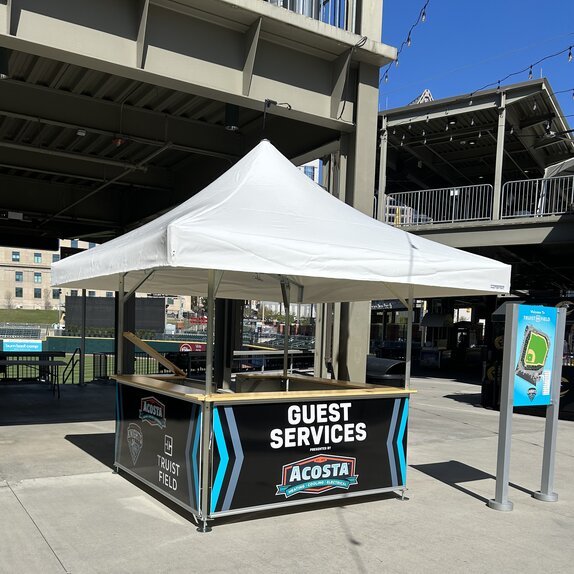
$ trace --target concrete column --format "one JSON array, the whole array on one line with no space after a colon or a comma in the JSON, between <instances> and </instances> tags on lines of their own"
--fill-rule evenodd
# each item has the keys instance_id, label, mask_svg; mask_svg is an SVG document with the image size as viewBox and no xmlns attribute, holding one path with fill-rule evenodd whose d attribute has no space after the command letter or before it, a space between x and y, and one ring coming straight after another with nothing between
<instances>
[{"instance_id":1,"label":"concrete column","mask_svg":"<svg viewBox=\"0 0 574 574\"><path fill-rule=\"evenodd\" d=\"M505 135L506 113L506 95L504 91L500 95L500 103L498 109L498 115L497 140L495 167L493 206L493 219L496 220L500 219L502 187L502 172L504 155Z\"/></svg>"},{"instance_id":2,"label":"concrete column","mask_svg":"<svg viewBox=\"0 0 574 574\"><path fill-rule=\"evenodd\" d=\"M386 186L388 143L387 117L383 115L382 122L382 126L379 138L379 161L378 194L376 219L380 221L385 221Z\"/></svg>"},{"instance_id":3,"label":"concrete column","mask_svg":"<svg viewBox=\"0 0 574 574\"><path fill-rule=\"evenodd\" d=\"M371 39L380 42L382 38L383 0L362 0L360 3L355 0L357 5L357 28L356 33L362 36L366 36Z\"/></svg>"},{"instance_id":4,"label":"concrete column","mask_svg":"<svg viewBox=\"0 0 574 574\"><path fill-rule=\"evenodd\" d=\"M121 297L118 292L116 299L116 314L115 337L116 371L119 374L133 374L135 363L135 348L133 344L123 337L123 332L128 331L135 333L135 294L128 298ZM118 351L121 346L121 352Z\"/></svg>"},{"instance_id":5,"label":"concrete column","mask_svg":"<svg viewBox=\"0 0 574 574\"><path fill-rule=\"evenodd\" d=\"M233 356L234 350L241 348L241 339L244 302L239 300L223 299L218 298L215 302L215 320L218 327L215 334L214 351L214 381L217 388L229 388L230 384L233 364Z\"/></svg>"},{"instance_id":6,"label":"concrete column","mask_svg":"<svg viewBox=\"0 0 574 574\"><path fill-rule=\"evenodd\" d=\"M356 132L341 139L341 156L346 155L347 177L340 182L345 186L344 201L350 205L372 217L375 182L375 168L377 148L378 92L378 68L365 64L360 64L357 76ZM333 339L334 366L338 379L364 382L366 373L366 359L369 349L370 321L370 302L361 302L343 303L340 307L339 329L338 337Z\"/></svg>"}]
</instances>

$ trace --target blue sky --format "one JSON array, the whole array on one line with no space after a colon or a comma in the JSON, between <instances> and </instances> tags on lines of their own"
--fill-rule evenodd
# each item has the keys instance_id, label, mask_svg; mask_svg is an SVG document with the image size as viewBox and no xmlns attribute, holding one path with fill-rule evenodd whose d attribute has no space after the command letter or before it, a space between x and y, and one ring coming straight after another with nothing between
<instances>
[{"instance_id":1,"label":"blue sky","mask_svg":"<svg viewBox=\"0 0 574 574\"><path fill-rule=\"evenodd\" d=\"M408 104L428 87L436 100L478 90L485 85L503 78L507 75L520 70L549 55L574 46L574 0L430 0L426 10L426 22L418 24L413 30L411 47L403 47L398 68L392 65L389 71L389 81L380 83L379 109L392 108ZM574 127L574 58L570 63L567 52L533 66L533 77L547 77L554 92L567 91L556 95L570 127ZM418 16L426 0L384 0L383 23L383 42L399 48ZM505 81L502 85L528 80L527 71Z\"/></svg>"}]
</instances>

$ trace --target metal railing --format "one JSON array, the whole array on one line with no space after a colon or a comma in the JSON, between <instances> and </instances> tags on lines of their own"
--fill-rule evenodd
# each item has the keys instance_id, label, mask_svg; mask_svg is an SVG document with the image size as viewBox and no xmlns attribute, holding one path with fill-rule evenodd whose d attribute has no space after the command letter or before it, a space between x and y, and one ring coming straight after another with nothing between
<instances>
[{"instance_id":1,"label":"metal railing","mask_svg":"<svg viewBox=\"0 0 574 574\"><path fill-rule=\"evenodd\" d=\"M78 371L80 362L81 348L76 348L67 363L62 374L62 384L66 384L71 377L71 384L75 383L76 374L79 381L81 380Z\"/></svg>"},{"instance_id":2,"label":"metal railing","mask_svg":"<svg viewBox=\"0 0 574 574\"><path fill-rule=\"evenodd\" d=\"M564 177L547 178L517 181L511 181L504 184L501 197L501 218L534 217L550 216L574 212L574 176L562 176Z\"/></svg>"},{"instance_id":3,"label":"metal railing","mask_svg":"<svg viewBox=\"0 0 574 574\"><path fill-rule=\"evenodd\" d=\"M488 220L492 218L493 188L490 184L476 185L435 189L396 193L385 195L383 199L382 220L392 225L399 226L413 226L464 221L471 221Z\"/></svg>"},{"instance_id":4,"label":"metal railing","mask_svg":"<svg viewBox=\"0 0 574 574\"><path fill-rule=\"evenodd\" d=\"M232 364L232 372L276 370L281 370L283 366L283 351L252 351L235 351ZM94 353L92 357L86 357L86 367L85 380L106 380L112 378L115 372L115 353ZM204 374L206 367L206 352L164 352L165 357L185 371L189 377ZM165 374L168 370L153 358L145 353L135 353L134 374L144 375ZM314 355L312 351L307 351L293 349L289 351L289 369L306 369L313 366L314 360Z\"/></svg>"},{"instance_id":5,"label":"metal railing","mask_svg":"<svg viewBox=\"0 0 574 574\"><path fill-rule=\"evenodd\" d=\"M271 4L334 26L355 33L357 3L362 0L263 0Z\"/></svg>"}]
</instances>

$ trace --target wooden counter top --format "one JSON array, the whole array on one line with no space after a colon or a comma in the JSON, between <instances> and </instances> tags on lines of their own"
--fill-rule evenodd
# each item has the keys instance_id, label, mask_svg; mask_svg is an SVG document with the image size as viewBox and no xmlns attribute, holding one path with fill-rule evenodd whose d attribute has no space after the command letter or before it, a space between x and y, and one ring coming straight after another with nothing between
<instances>
[{"instance_id":1,"label":"wooden counter top","mask_svg":"<svg viewBox=\"0 0 574 574\"><path fill-rule=\"evenodd\" d=\"M316 380L323 388L319 390L266 391L233 393L229 392L217 393L206 395L200 387L201 381L194 382L198 385L196 388L148 376L136 375L118 375L114 377L118 382L157 392L185 400L196 402L226 403L270 401L281 401L310 398L319 398L334 399L338 397L350 398L355 397L382 397L403 396L417 392L416 390L386 386L355 383L334 380L309 377L301 375L290 375L288 380L310 383ZM249 380L282 379L282 375L258 375L250 375ZM326 390L325 386L333 387Z\"/></svg>"},{"instance_id":2,"label":"wooden counter top","mask_svg":"<svg viewBox=\"0 0 574 574\"><path fill-rule=\"evenodd\" d=\"M185 400L190 400L196 402L202 402L205 398L205 394L204 390L172 382L163 378L156 378L148 376L138 375L116 375L112 378L121 383L157 392ZM174 380L181 381L179 377Z\"/></svg>"}]
</instances>

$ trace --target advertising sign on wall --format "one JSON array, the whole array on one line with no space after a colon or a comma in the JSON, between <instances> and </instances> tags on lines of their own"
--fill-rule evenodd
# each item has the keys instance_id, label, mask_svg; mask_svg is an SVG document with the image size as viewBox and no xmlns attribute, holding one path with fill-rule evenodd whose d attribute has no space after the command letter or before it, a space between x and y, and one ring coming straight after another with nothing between
<instances>
[{"instance_id":1,"label":"advertising sign on wall","mask_svg":"<svg viewBox=\"0 0 574 574\"><path fill-rule=\"evenodd\" d=\"M555 344L562 344L562 341L556 341L556 326L557 312L556 308L530 305L518 305L518 314L516 338L514 380L514 406L550 405L552 373L554 368L554 352Z\"/></svg>"},{"instance_id":2,"label":"advertising sign on wall","mask_svg":"<svg viewBox=\"0 0 574 574\"><path fill-rule=\"evenodd\" d=\"M285 402L271 404L217 405L214 410L213 482L210 509L210 514L333 495L398 488L405 484L408 398L380 398L382 399Z\"/></svg>"},{"instance_id":3,"label":"advertising sign on wall","mask_svg":"<svg viewBox=\"0 0 574 574\"><path fill-rule=\"evenodd\" d=\"M17 353L28 352L37 352L42 351L42 346L43 344L41 340L34 340L12 339L4 339L2 342L2 351L7 352Z\"/></svg>"}]
</instances>

